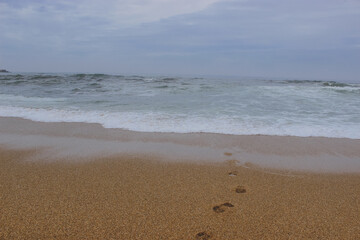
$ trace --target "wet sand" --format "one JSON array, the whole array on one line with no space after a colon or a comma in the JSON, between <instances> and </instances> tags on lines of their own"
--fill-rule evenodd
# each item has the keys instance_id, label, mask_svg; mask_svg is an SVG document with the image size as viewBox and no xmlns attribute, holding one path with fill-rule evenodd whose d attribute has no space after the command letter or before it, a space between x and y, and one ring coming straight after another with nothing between
<instances>
[{"instance_id":1,"label":"wet sand","mask_svg":"<svg viewBox=\"0 0 360 240\"><path fill-rule=\"evenodd\" d=\"M117 156L95 159L84 162L74 161L26 161L29 157L35 154L35 150L12 150L1 148L0 153L0 239L360 239L360 174L316 174L276 171L238 166L232 161L221 163L208 163L168 162L150 158L133 156Z\"/></svg>"},{"instance_id":2,"label":"wet sand","mask_svg":"<svg viewBox=\"0 0 360 240\"><path fill-rule=\"evenodd\" d=\"M239 165L253 164L268 168L286 169L300 171L331 173L360 173L360 139L311 137L275 136L255 135L247 136L204 133L158 133L136 132L118 129L105 129L100 124L88 123L43 123L18 118L0 117L0 145L15 149L47 149L36 155L34 159L42 159L49 161L60 158L79 161L86 160L95 156L100 157L108 157L114 155L124 154L150 156L174 162L179 161L211 163L216 162L223 162L230 159L237 160ZM224 155L224 151L232 155Z\"/></svg>"}]
</instances>

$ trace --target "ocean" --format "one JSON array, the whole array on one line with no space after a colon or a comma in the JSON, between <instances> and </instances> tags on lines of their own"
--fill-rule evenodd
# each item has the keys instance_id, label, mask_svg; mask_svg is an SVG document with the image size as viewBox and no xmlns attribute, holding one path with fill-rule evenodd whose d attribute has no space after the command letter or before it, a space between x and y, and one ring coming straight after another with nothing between
<instances>
[{"instance_id":1,"label":"ocean","mask_svg":"<svg viewBox=\"0 0 360 240\"><path fill-rule=\"evenodd\" d=\"M0 73L0 117L19 117L44 122L77 122L98 123L107 128L115 128L147 132L173 132L180 133L201 132L243 135L315 136L360 139L360 84L331 81L281 80L246 78L185 77L88 74L27 73Z\"/></svg>"}]
</instances>

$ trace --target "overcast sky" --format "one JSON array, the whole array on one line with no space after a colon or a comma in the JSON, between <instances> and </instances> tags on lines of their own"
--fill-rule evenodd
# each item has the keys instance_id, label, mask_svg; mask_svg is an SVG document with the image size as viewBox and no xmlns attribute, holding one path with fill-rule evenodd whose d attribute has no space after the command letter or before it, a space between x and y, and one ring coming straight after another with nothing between
<instances>
[{"instance_id":1,"label":"overcast sky","mask_svg":"<svg viewBox=\"0 0 360 240\"><path fill-rule=\"evenodd\" d=\"M325 79L360 81L360 0L106 0L0 0L0 67L13 71L50 72L91 72L178 75L186 74L255 76L271 78Z\"/></svg>"}]
</instances>

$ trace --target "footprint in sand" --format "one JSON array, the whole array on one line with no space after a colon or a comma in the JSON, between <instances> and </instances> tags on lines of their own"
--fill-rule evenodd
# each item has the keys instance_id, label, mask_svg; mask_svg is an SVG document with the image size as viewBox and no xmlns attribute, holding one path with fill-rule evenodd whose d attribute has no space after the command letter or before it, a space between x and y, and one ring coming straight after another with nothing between
<instances>
[{"instance_id":1,"label":"footprint in sand","mask_svg":"<svg viewBox=\"0 0 360 240\"><path fill-rule=\"evenodd\" d=\"M200 233L196 234L196 239L199 240L207 240L211 238L211 235L205 232L198 232Z\"/></svg>"},{"instance_id":2,"label":"footprint in sand","mask_svg":"<svg viewBox=\"0 0 360 240\"><path fill-rule=\"evenodd\" d=\"M236 187L235 190L236 193L246 193L246 188L244 186L240 186L240 185Z\"/></svg>"},{"instance_id":3,"label":"footprint in sand","mask_svg":"<svg viewBox=\"0 0 360 240\"><path fill-rule=\"evenodd\" d=\"M223 208L220 206L214 206L213 208L214 212L219 213L221 213L225 211L224 208Z\"/></svg>"},{"instance_id":4,"label":"footprint in sand","mask_svg":"<svg viewBox=\"0 0 360 240\"><path fill-rule=\"evenodd\" d=\"M234 205L230 203L226 202L227 203L224 203L220 205L215 206L213 207L213 211L217 213L221 213L225 211L225 207L234 207Z\"/></svg>"},{"instance_id":5,"label":"footprint in sand","mask_svg":"<svg viewBox=\"0 0 360 240\"><path fill-rule=\"evenodd\" d=\"M227 202L227 203L222 204L223 206L230 207L234 207L234 205L230 203Z\"/></svg>"},{"instance_id":6,"label":"footprint in sand","mask_svg":"<svg viewBox=\"0 0 360 240\"><path fill-rule=\"evenodd\" d=\"M232 171L227 174L230 176L237 176L238 174L238 172L236 171Z\"/></svg>"}]
</instances>

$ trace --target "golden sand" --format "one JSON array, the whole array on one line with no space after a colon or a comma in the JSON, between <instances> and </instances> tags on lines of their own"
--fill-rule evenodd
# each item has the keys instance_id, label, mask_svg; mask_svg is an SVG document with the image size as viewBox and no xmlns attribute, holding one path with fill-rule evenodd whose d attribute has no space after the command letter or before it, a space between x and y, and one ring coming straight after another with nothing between
<instances>
[{"instance_id":1,"label":"golden sand","mask_svg":"<svg viewBox=\"0 0 360 240\"><path fill-rule=\"evenodd\" d=\"M277 173L267 170L240 167L231 162L220 164L170 163L142 157L121 156L84 162L31 162L23 160L33 152L1 149L0 154L0 239L360 239L360 174L331 174Z\"/></svg>"}]
</instances>

